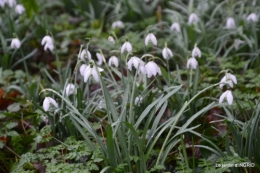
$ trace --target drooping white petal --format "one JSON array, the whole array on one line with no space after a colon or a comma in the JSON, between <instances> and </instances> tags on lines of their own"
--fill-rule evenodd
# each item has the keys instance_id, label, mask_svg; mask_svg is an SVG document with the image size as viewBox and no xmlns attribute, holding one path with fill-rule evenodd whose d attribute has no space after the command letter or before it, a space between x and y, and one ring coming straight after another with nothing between
<instances>
[{"instance_id":1,"label":"drooping white petal","mask_svg":"<svg viewBox=\"0 0 260 173\"><path fill-rule=\"evenodd\" d=\"M225 73L227 74L221 79L219 87L222 89L225 84L228 84L232 89L233 87L233 83L236 84L237 84L237 80L235 76L229 73Z\"/></svg>"},{"instance_id":2,"label":"drooping white petal","mask_svg":"<svg viewBox=\"0 0 260 173\"><path fill-rule=\"evenodd\" d=\"M84 49L83 49L80 54L80 57L82 60L86 58L86 59L90 60L92 58L90 52L88 50Z\"/></svg>"},{"instance_id":3,"label":"drooping white petal","mask_svg":"<svg viewBox=\"0 0 260 173\"><path fill-rule=\"evenodd\" d=\"M201 52L199 48L195 46L193 50L192 51L192 57L199 57L200 59L201 55Z\"/></svg>"},{"instance_id":4,"label":"drooping white petal","mask_svg":"<svg viewBox=\"0 0 260 173\"><path fill-rule=\"evenodd\" d=\"M150 33L146 36L145 41L145 45L147 46L149 42L151 42L155 45L157 45L157 40L154 34Z\"/></svg>"},{"instance_id":5,"label":"drooping white petal","mask_svg":"<svg viewBox=\"0 0 260 173\"><path fill-rule=\"evenodd\" d=\"M19 4L18 3L15 7L15 12L20 15L23 13L24 13L25 9L23 5Z\"/></svg>"},{"instance_id":6,"label":"drooping white petal","mask_svg":"<svg viewBox=\"0 0 260 173\"><path fill-rule=\"evenodd\" d=\"M221 79L219 87L222 89L226 82L226 76L225 76Z\"/></svg>"},{"instance_id":7,"label":"drooping white petal","mask_svg":"<svg viewBox=\"0 0 260 173\"><path fill-rule=\"evenodd\" d=\"M111 36L109 36L108 39L108 41L112 43L113 45L115 42L115 41L113 37Z\"/></svg>"},{"instance_id":8,"label":"drooping white petal","mask_svg":"<svg viewBox=\"0 0 260 173\"><path fill-rule=\"evenodd\" d=\"M42 45L45 45L46 43L53 44L52 38L48 35L47 35L45 36L44 36L41 42Z\"/></svg>"},{"instance_id":9,"label":"drooping white petal","mask_svg":"<svg viewBox=\"0 0 260 173\"><path fill-rule=\"evenodd\" d=\"M138 67L141 61L140 58L139 58L135 56L133 57L129 58L131 59L127 62L128 69L131 71L132 70L132 66L134 66L137 70L138 68Z\"/></svg>"},{"instance_id":10,"label":"drooping white petal","mask_svg":"<svg viewBox=\"0 0 260 173\"><path fill-rule=\"evenodd\" d=\"M121 53L123 53L126 49L127 52L131 52L132 50L132 46L130 42L126 41L122 46L121 49Z\"/></svg>"},{"instance_id":11,"label":"drooping white petal","mask_svg":"<svg viewBox=\"0 0 260 173\"><path fill-rule=\"evenodd\" d=\"M152 76L156 76L157 72L159 76L160 74L161 76L161 71L157 64L155 62L151 61L149 62L145 65L145 71L147 75L148 79L149 78Z\"/></svg>"},{"instance_id":12,"label":"drooping white petal","mask_svg":"<svg viewBox=\"0 0 260 173\"><path fill-rule=\"evenodd\" d=\"M90 67L91 68L86 68L84 72L84 82L87 82L92 72L92 68Z\"/></svg>"},{"instance_id":13,"label":"drooping white petal","mask_svg":"<svg viewBox=\"0 0 260 173\"><path fill-rule=\"evenodd\" d=\"M229 17L226 22L226 28L231 29L232 28L236 28L236 25L234 19L231 17Z\"/></svg>"},{"instance_id":14,"label":"drooping white petal","mask_svg":"<svg viewBox=\"0 0 260 173\"><path fill-rule=\"evenodd\" d=\"M20 48L21 44L20 40L17 38L13 38L11 42L11 48L18 49Z\"/></svg>"},{"instance_id":15,"label":"drooping white petal","mask_svg":"<svg viewBox=\"0 0 260 173\"><path fill-rule=\"evenodd\" d=\"M246 20L249 22L252 21L253 22L257 22L258 20L258 18L256 14L255 13L251 13L247 18Z\"/></svg>"},{"instance_id":16,"label":"drooping white petal","mask_svg":"<svg viewBox=\"0 0 260 173\"><path fill-rule=\"evenodd\" d=\"M113 22L111 27L112 29L119 28L124 28L124 25L122 21L118 20L118 21Z\"/></svg>"},{"instance_id":17,"label":"drooping white petal","mask_svg":"<svg viewBox=\"0 0 260 173\"><path fill-rule=\"evenodd\" d=\"M227 94L227 92L223 92L225 93L222 93L221 97L220 95L219 103L222 103Z\"/></svg>"},{"instance_id":18,"label":"drooping white petal","mask_svg":"<svg viewBox=\"0 0 260 173\"><path fill-rule=\"evenodd\" d=\"M79 71L80 69L80 73L83 77L84 75L84 71L85 73L86 68L90 68L90 66L85 65L87 64L83 64L81 65Z\"/></svg>"},{"instance_id":19,"label":"drooping white petal","mask_svg":"<svg viewBox=\"0 0 260 173\"><path fill-rule=\"evenodd\" d=\"M233 102L233 96L231 91L229 90L227 90L220 96L219 103L222 103L224 99L225 97L227 101L230 106Z\"/></svg>"},{"instance_id":20,"label":"drooping white petal","mask_svg":"<svg viewBox=\"0 0 260 173\"><path fill-rule=\"evenodd\" d=\"M140 60L140 63L138 69L138 74L143 73L141 74L146 74L145 65L144 61Z\"/></svg>"},{"instance_id":21,"label":"drooping white petal","mask_svg":"<svg viewBox=\"0 0 260 173\"><path fill-rule=\"evenodd\" d=\"M232 80L234 84L237 84L237 80L235 76L229 73L227 73L228 77L228 78Z\"/></svg>"},{"instance_id":22,"label":"drooping white petal","mask_svg":"<svg viewBox=\"0 0 260 173\"><path fill-rule=\"evenodd\" d=\"M118 67L118 58L115 56L111 56L113 57L110 57L108 64L110 66L112 66L113 63L115 67Z\"/></svg>"},{"instance_id":23,"label":"drooping white petal","mask_svg":"<svg viewBox=\"0 0 260 173\"><path fill-rule=\"evenodd\" d=\"M43 102L43 108L46 112L47 111L49 110L50 104L51 104L57 108L58 108L58 105L56 101L50 97L45 97L45 98Z\"/></svg>"},{"instance_id":24,"label":"drooping white petal","mask_svg":"<svg viewBox=\"0 0 260 173\"><path fill-rule=\"evenodd\" d=\"M99 80L99 74L97 74L105 70L101 69L103 68L95 67L90 67L90 65L85 69L84 74L84 82L87 82L90 76L92 76L97 83Z\"/></svg>"},{"instance_id":25,"label":"drooping white petal","mask_svg":"<svg viewBox=\"0 0 260 173\"><path fill-rule=\"evenodd\" d=\"M66 88L66 95L68 96L72 94L76 93L76 88L74 84L68 84Z\"/></svg>"},{"instance_id":26,"label":"drooping white petal","mask_svg":"<svg viewBox=\"0 0 260 173\"><path fill-rule=\"evenodd\" d=\"M188 23L189 25L198 23L199 21L199 16L198 18L197 14L193 13L191 13L189 17Z\"/></svg>"},{"instance_id":27,"label":"drooping white petal","mask_svg":"<svg viewBox=\"0 0 260 173\"><path fill-rule=\"evenodd\" d=\"M98 53L96 53L97 58L98 60L97 65L100 66L101 66L103 62L103 58L104 58L102 54Z\"/></svg>"},{"instance_id":28,"label":"drooping white petal","mask_svg":"<svg viewBox=\"0 0 260 173\"><path fill-rule=\"evenodd\" d=\"M189 58L189 59L187 63L187 68L191 68L196 69L196 68L198 64L197 60L193 57Z\"/></svg>"},{"instance_id":29,"label":"drooping white petal","mask_svg":"<svg viewBox=\"0 0 260 173\"><path fill-rule=\"evenodd\" d=\"M55 50L54 49L54 45L50 43L46 43L44 46L44 50L47 51L49 49L51 51Z\"/></svg>"},{"instance_id":30,"label":"drooping white petal","mask_svg":"<svg viewBox=\"0 0 260 173\"><path fill-rule=\"evenodd\" d=\"M48 35L47 35L42 39L41 44L44 45L44 49L46 52L48 48L49 50L52 51L53 51L54 47L53 41L51 37Z\"/></svg>"},{"instance_id":31,"label":"drooping white petal","mask_svg":"<svg viewBox=\"0 0 260 173\"><path fill-rule=\"evenodd\" d=\"M92 75L95 81L98 82L99 82L99 76L97 70L93 68L92 71Z\"/></svg>"},{"instance_id":32,"label":"drooping white petal","mask_svg":"<svg viewBox=\"0 0 260 173\"><path fill-rule=\"evenodd\" d=\"M180 31L180 26L178 22L175 22L171 25L170 30L173 31L180 32L181 30Z\"/></svg>"},{"instance_id":33,"label":"drooping white petal","mask_svg":"<svg viewBox=\"0 0 260 173\"><path fill-rule=\"evenodd\" d=\"M173 54L171 50L167 47L165 47L162 51L162 55L164 59L170 59L168 58L173 57Z\"/></svg>"},{"instance_id":34,"label":"drooping white petal","mask_svg":"<svg viewBox=\"0 0 260 173\"><path fill-rule=\"evenodd\" d=\"M227 100L229 105L231 105L233 101L233 97L232 92L228 90L227 93L228 91L227 96Z\"/></svg>"}]
</instances>

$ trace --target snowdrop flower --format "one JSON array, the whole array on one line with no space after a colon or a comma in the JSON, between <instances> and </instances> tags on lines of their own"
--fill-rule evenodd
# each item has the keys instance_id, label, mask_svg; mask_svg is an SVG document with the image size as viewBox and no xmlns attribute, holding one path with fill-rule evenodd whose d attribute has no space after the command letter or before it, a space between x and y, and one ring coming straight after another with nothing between
<instances>
[{"instance_id":1,"label":"snowdrop flower","mask_svg":"<svg viewBox=\"0 0 260 173\"><path fill-rule=\"evenodd\" d=\"M236 84L237 84L237 80L235 76L229 73L225 73L227 74L221 79L219 87L222 89L225 84L228 84L232 89L233 87L233 83Z\"/></svg>"},{"instance_id":2,"label":"snowdrop flower","mask_svg":"<svg viewBox=\"0 0 260 173\"><path fill-rule=\"evenodd\" d=\"M244 43L245 42L239 39L235 39L234 46L237 51L242 43L243 45Z\"/></svg>"},{"instance_id":3,"label":"snowdrop flower","mask_svg":"<svg viewBox=\"0 0 260 173\"><path fill-rule=\"evenodd\" d=\"M161 76L161 71L157 64L155 62L151 61L149 62L145 65L145 71L147 75L148 79L149 78L152 76L156 76L157 72L159 76L160 74Z\"/></svg>"},{"instance_id":4,"label":"snowdrop flower","mask_svg":"<svg viewBox=\"0 0 260 173\"><path fill-rule=\"evenodd\" d=\"M112 43L113 45L115 42L115 41L113 37L111 36L109 36L108 39L108 41Z\"/></svg>"},{"instance_id":5,"label":"snowdrop flower","mask_svg":"<svg viewBox=\"0 0 260 173\"><path fill-rule=\"evenodd\" d=\"M3 8L5 6L6 0L0 0L0 6Z\"/></svg>"},{"instance_id":6,"label":"snowdrop flower","mask_svg":"<svg viewBox=\"0 0 260 173\"><path fill-rule=\"evenodd\" d=\"M13 38L11 42L11 48L18 49L20 48L21 44L20 40L17 38Z\"/></svg>"},{"instance_id":7,"label":"snowdrop flower","mask_svg":"<svg viewBox=\"0 0 260 173\"><path fill-rule=\"evenodd\" d=\"M16 0L7 0L7 2L10 8L14 7L16 4Z\"/></svg>"},{"instance_id":8,"label":"snowdrop flower","mask_svg":"<svg viewBox=\"0 0 260 173\"><path fill-rule=\"evenodd\" d=\"M131 52L132 50L132 46L130 42L126 41L122 46L121 49L121 53L123 53L126 49L127 52Z\"/></svg>"},{"instance_id":9,"label":"snowdrop flower","mask_svg":"<svg viewBox=\"0 0 260 173\"><path fill-rule=\"evenodd\" d=\"M255 13L251 13L246 19L248 22L252 21L253 22L257 22L258 20L258 18L256 14Z\"/></svg>"},{"instance_id":10,"label":"snowdrop flower","mask_svg":"<svg viewBox=\"0 0 260 173\"><path fill-rule=\"evenodd\" d=\"M132 71L132 66L134 66L137 70L138 68L141 64L142 63L144 63L141 59L135 56L133 56L133 58L132 56L128 62L127 61L127 66L130 71Z\"/></svg>"},{"instance_id":11,"label":"snowdrop flower","mask_svg":"<svg viewBox=\"0 0 260 173\"><path fill-rule=\"evenodd\" d=\"M178 22L175 22L171 25L170 30L173 31L180 32L180 26Z\"/></svg>"},{"instance_id":12,"label":"snowdrop flower","mask_svg":"<svg viewBox=\"0 0 260 173\"><path fill-rule=\"evenodd\" d=\"M197 14L193 13L191 14L190 15L188 21L188 23L189 25L198 23L199 21L199 16L198 18Z\"/></svg>"},{"instance_id":13,"label":"snowdrop flower","mask_svg":"<svg viewBox=\"0 0 260 173\"><path fill-rule=\"evenodd\" d=\"M192 51L192 57L199 57L200 59L201 55L201 51L200 50L196 45Z\"/></svg>"},{"instance_id":14,"label":"snowdrop flower","mask_svg":"<svg viewBox=\"0 0 260 173\"><path fill-rule=\"evenodd\" d=\"M198 65L198 64L197 60L193 57L189 58L189 59L187 63L187 68L191 68L196 69L196 68Z\"/></svg>"},{"instance_id":15,"label":"snowdrop flower","mask_svg":"<svg viewBox=\"0 0 260 173\"><path fill-rule=\"evenodd\" d=\"M46 52L48 48L49 50L52 51L53 51L54 47L53 41L51 37L48 35L47 35L42 39L41 44L44 45L44 49Z\"/></svg>"},{"instance_id":16,"label":"snowdrop flower","mask_svg":"<svg viewBox=\"0 0 260 173\"><path fill-rule=\"evenodd\" d=\"M122 21L118 20L118 21L113 22L111 27L112 29L119 28L124 28L124 25Z\"/></svg>"},{"instance_id":17,"label":"snowdrop flower","mask_svg":"<svg viewBox=\"0 0 260 173\"><path fill-rule=\"evenodd\" d=\"M118 58L115 56L111 56L113 57L110 57L108 64L110 66L112 66L113 63L115 67L118 67Z\"/></svg>"},{"instance_id":18,"label":"snowdrop flower","mask_svg":"<svg viewBox=\"0 0 260 173\"><path fill-rule=\"evenodd\" d=\"M25 11L25 9L23 5L19 4L18 3L15 7L15 12L20 15Z\"/></svg>"},{"instance_id":19,"label":"snowdrop flower","mask_svg":"<svg viewBox=\"0 0 260 173\"><path fill-rule=\"evenodd\" d=\"M68 84L65 90L66 92L67 97L68 96L72 94L76 93L76 88L74 84Z\"/></svg>"},{"instance_id":20,"label":"snowdrop flower","mask_svg":"<svg viewBox=\"0 0 260 173\"><path fill-rule=\"evenodd\" d=\"M164 49L162 51L162 55L164 59L170 59L168 58L173 57L173 53L172 52L168 47L164 47Z\"/></svg>"},{"instance_id":21,"label":"snowdrop flower","mask_svg":"<svg viewBox=\"0 0 260 173\"><path fill-rule=\"evenodd\" d=\"M104 71L102 68L92 66L92 68L89 64L89 66L85 68L84 73L83 71L84 82L87 82L90 76L94 76L93 77L96 82L99 82L99 74L97 73Z\"/></svg>"},{"instance_id":22,"label":"snowdrop flower","mask_svg":"<svg viewBox=\"0 0 260 173\"><path fill-rule=\"evenodd\" d=\"M229 17L226 22L226 28L231 29L231 28L235 28L236 27L234 19L231 17Z\"/></svg>"},{"instance_id":23,"label":"snowdrop flower","mask_svg":"<svg viewBox=\"0 0 260 173\"><path fill-rule=\"evenodd\" d=\"M98 60L97 65L100 66L102 65L104 56L102 54L98 53L96 53L97 58Z\"/></svg>"},{"instance_id":24,"label":"snowdrop flower","mask_svg":"<svg viewBox=\"0 0 260 173\"><path fill-rule=\"evenodd\" d=\"M231 91L230 90L226 90L220 97L219 99L219 103L222 103L225 97L226 99L227 100L229 105L231 105L233 101L233 96Z\"/></svg>"},{"instance_id":25,"label":"snowdrop flower","mask_svg":"<svg viewBox=\"0 0 260 173\"><path fill-rule=\"evenodd\" d=\"M146 36L145 41L145 45L147 46L149 42L150 42L154 43L152 44L156 46L157 44L157 40L154 34L150 33Z\"/></svg>"},{"instance_id":26,"label":"snowdrop flower","mask_svg":"<svg viewBox=\"0 0 260 173\"><path fill-rule=\"evenodd\" d=\"M92 58L90 53L87 49L87 52L85 49L81 51L80 55L80 59L84 60L86 58L89 60Z\"/></svg>"},{"instance_id":27,"label":"snowdrop flower","mask_svg":"<svg viewBox=\"0 0 260 173\"><path fill-rule=\"evenodd\" d=\"M142 96L140 96L140 95L136 97L135 100L135 105L141 106L139 105L141 104L143 99Z\"/></svg>"},{"instance_id":28,"label":"snowdrop flower","mask_svg":"<svg viewBox=\"0 0 260 173\"><path fill-rule=\"evenodd\" d=\"M58 108L58 104L57 103L53 98L49 97L45 97L44 101L43 102L43 109L46 111L48 111L50 106L51 103L54 107Z\"/></svg>"}]
</instances>

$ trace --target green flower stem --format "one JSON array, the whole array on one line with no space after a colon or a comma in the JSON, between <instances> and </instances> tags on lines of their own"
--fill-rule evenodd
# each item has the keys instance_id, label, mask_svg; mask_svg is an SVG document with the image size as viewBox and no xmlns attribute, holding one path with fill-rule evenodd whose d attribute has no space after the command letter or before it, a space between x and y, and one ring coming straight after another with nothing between
<instances>
[{"instance_id":1,"label":"green flower stem","mask_svg":"<svg viewBox=\"0 0 260 173\"><path fill-rule=\"evenodd\" d=\"M183 151L184 158L185 162L187 168L189 168L189 165L187 155L186 149L183 137L183 135L180 135L181 146Z\"/></svg>"}]
</instances>

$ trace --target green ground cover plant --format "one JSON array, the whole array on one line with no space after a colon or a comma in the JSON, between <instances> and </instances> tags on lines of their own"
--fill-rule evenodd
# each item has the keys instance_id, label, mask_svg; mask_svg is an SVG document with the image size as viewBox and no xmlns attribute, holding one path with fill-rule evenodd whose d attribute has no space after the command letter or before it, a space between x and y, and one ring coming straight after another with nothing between
<instances>
[{"instance_id":1,"label":"green ground cover plant","mask_svg":"<svg viewBox=\"0 0 260 173\"><path fill-rule=\"evenodd\" d=\"M159 172L243 172L254 173L260 171L259 134L259 94L260 90L259 77L259 2L255 0L245 1L235 1L231 0L219 1L200 0L196 1L166 0L111 0L105 1L83 0L72 1L64 0L45 1L27 0L0 0L0 52L0 172L113 172L123 173L130 172L140 173Z\"/></svg>"}]
</instances>

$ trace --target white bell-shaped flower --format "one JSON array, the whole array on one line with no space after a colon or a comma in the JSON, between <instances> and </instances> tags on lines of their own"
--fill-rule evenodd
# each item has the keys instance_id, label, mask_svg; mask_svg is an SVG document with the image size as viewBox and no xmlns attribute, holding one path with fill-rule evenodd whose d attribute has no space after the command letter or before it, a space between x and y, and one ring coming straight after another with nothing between
<instances>
[{"instance_id":1,"label":"white bell-shaped flower","mask_svg":"<svg viewBox=\"0 0 260 173\"><path fill-rule=\"evenodd\" d=\"M113 63L115 67L118 67L119 61L118 63L118 58L115 56L111 56L108 62L108 65L111 66L112 66Z\"/></svg>"},{"instance_id":2,"label":"white bell-shaped flower","mask_svg":"<svg viewBox=\"0 0 260 173\"><path fill-rule=\"evenodd\" d=\"M11 42L11 48L18 49L20 48L21 44L20 40L17 38L13 38Z\"/></svg>"},{"instance_id":3,"label":"white bell-shaped flower","mask_svg":"<svg viewBox=\"0 0 260 173\"><path fill-rule=\"evenodd\" d=\"M113 37L111 36L109 36L108 39L108 41L112 43L113 45L115 42L115 41Z\"/></svg>"},{"instance_id":4,"label":"white bell-shaped flower","mask_svg":"<svg viewBox=\"0 0 260 173\"><path fill-rule=\"evenodd\" d=\"M193 13L191 13L189 17L188 22L189 25L193 24L197 24L199 21L199 16L198 18L197 14Z\"/></svg>"},{"instance_id":5,"label":"white bell-shaped flower","mask_svg":"<svg viewBox=\"0 0 260 173\"><path fill-rule=\"evenodd\" d=\"M181 31L180 28L180 24L177 22L175 22L171 25L170 30L173 31L180 32Z\"/></svg>"},{"instance_id":6,"label":"white bell-shaped flower","mask_svg":"<svg viewBox=\"0 0 260 173\"><path fill-rule=\"evenodd\" d=\"M15 12L20 15L23 13L24 13L25 9L23 5L19 4L18 3L15 7Z\"/></svg>"},{"instance_id":7,"label":"white bell-shaped flower","mask_svg":"<svg viewBox=\"0 0 260 173\"><path fill-rule=\"evenodd\" d=\"M139 95L139 97L138 95L135 99L135 105L140 106L141 102L142 104L143 97Z\"/></svg>"},{"instance_id":8,"label":"white bell-shaped flower","mask_svg":"<svg viewBox=\"0 0 260 173\"><path fill-rule=\"evenodd\" d=\"M5 7L6 0L0 0L0 5L2 8Z\"/></svg>"},{"instance_id":9,"label":"white bell-shaped flower","mask_svg":"<svg viewBox=\"0 0 260 173\"><path fill-rule=\"evenodd\" d=\"M197 69L195 68L199 65L198 64L197 60L193 57L189 58L189 59L187 63L187 68L188 68Z\"/></svg>"},{"instance_id":10,"label":"white bell-shaped flower","mask_svg":"<svg viewBox=\"0 0 260 173\"><path fill-rule=\"evenodd\" d=\"M252 21L253 22L257 22L258 20L258 18L256 14L254 13L249 14L251 15L247 15L249 16L245 19L249 22Z\"/></svg>"},{"instance_id":11,"label":"white bell-shaped flower","mask_svg":"<svg viewBox=\"0 0 260 173\"><path fill-rule=\"evenodd\" d=\"M149 42L150 42L154 43L152 44L156 46L157 44L157 40L154 34L150 33L146 36L145 41L145 45L147 46Z\"/></svg>"},{"instance_id":12,"label":"white bell-shaped flower","mask_svg":"<svg viewBox=\"0 0 260 173\"><path fill-rule=\"evenodd\" d=\"M233 96L231 91L230 90L226 90L220 97L219 99L219 103L222 103L225 98L226 98L227 101L230 106L233 102Z\"/></svg>"},{"instance_id":13,"label":"white bell-shaped flower","mask_svg":"<svg viewBox=\"0 0 260 173\"><path fill-rule=\"evenodd\" d=\"M140 63L141 63L141 59L135 56L134 56L132 57L131 57L127 63L127 66L130 71L132 71L132 66L134 66L137 70Z\"/></svg>"},{"instance_id":14,"label":"white bell-shaped flower","mask_svg":"<svg viewBox=\"0 0 260 173\"><path fill-rule=\"evenodd\" d=\"M192 57L199 57L200 59L201 55L201 51L200 50L196 45L192 51Z\"/></svg>"},{"instance_id":15,"label":"white bell-shaped flower","mask_svg":"<svg viewBox=\"0 0 260 173\"><path fill-rule=\"evenodd\" d=\"M145 71L147 75L148 79L149 78L153 76L156 76L157 72L159 76L160 74L161 76L161 71L157 64L155 62L151 61L149 62L145 65Z\"/></svg>"},{"instance_id":16,"label":"white bell-shaped flower","mask_svg":"<svg viewBox=\"0 0 260 173\"><path fill-rule=\"evenodd\" d=\"M118 20L118 21L113 22L111 27L112 29L119 28L124 28L124 25L122 21Z\"/></svg>"},{"instance_id":17,"label":"white bell-shaped flower","mask_svg":"<svg viewBox=\"0 0 260 173\"><path fill-rule=\"evenodd\" d=\"M90 76L92 76L96 82L99 82L99 74L97 74L105 70L102 70L104 69L97 67L93 67L95 66L91 67L90 65L86 67L83 73L84 78L84 82L87 82Z\"/></svg>"},{"instance_id":18,"label":"white bell-shaped flower","mask_svg":"<svg viewBox=\"0 0 260 173\"><path fill-rule=\"evenodd\" d=\"M11 8L15 6L16 4L16 0L8 0L6 1L9 7Z\"/></svg>"},{"instance_id":19,"label":"white bell-shaped flower","mask_svg":"<svg viewBox=\"0 0 260 173\"><path fill-rule=\"evenodd\" d=\"M83 59L88 59L89 61L92 57L91 56L91 54L88 50L84 49L83 49L80 54L80 59L85 60Z\"/></svg>"},{"instance_id":20,"label":"white bell-shaped flower","mask_svg":"<svg viewBox=\"0 0 260 173\"><path fill-rule=\"evenodd\" d=\"M226 22L226 27L227 29L236 28L235 20L231 17L229 17Z\"/></svg>"},{"instance_id":21,"label":"white bell-shaped flower","mask_svg":"<svg viewBox=\"0 0 260 173\"><path fill-rule=\"evenodd\" d=\"M68 84L65 90L67 96L71 95L72 94L76 94L76 90L77 92L75 85L70 83L71 84Z\"/></svg>"},{"instance_id":22,"label":"white bell-shaped flower","mask_svg":"<svg viewBox=\"0 0 260 173\"><path fill-rule=\"evenodd\" d=\"M44 101L43 102L43 109L46 111L48 111L50 107L51 103L54 107L58 108L58 104L57 103L53 98L49 97L45 97Z\"/></svg>"},{"instance_id":23,"label":"white bell-shaped flower","mask_svg":"<svg viewBox=\"0 0 260 173\"><path fill-rule=\"evenodd\" d=\"M173 53L172 52L168 47L164 47L164 49L162 51L162 55L164 59L168 59L172 57L173 57Z\"/></svg>"},{"instance_id":24,"label":"white bell-shaped flower","mask_svg":"<svg viewBox=\"0 0 260 173\"><path fill-rule=\"evenodd\" d=\"M219 87L222 89L225 84L228 84L232 89L233 87L233 83L236 84L237 84L237 80L235 76L229 73L225 73L227 74L221 79Z\"/></svg>"},{"instance_id":25,"label":"white bell-shaped flower","mask_svg":"<svg viewBox=\"0 0 260 173\"><path fill-rule=\"evenodd\" d=\"M48 48L49 50L52 51L54 50L54 46L52 38L48 35L47 35L42 39L41 44L44 45L44 49L46 52Z\"/></svg>"},{"instance_id":26,"label":"white bell-shaped flower","mask_svg":"<svg viewBox=\"0 0 260 173\"><path fill-rule=\"evenodd\" d=\"M131 52L132 50L132 46L130 42L126 41L122 46L121 49L121 53L123 53L126 49L127 52Z\"/></svg>"},{"instance_id":27,"label":"white bell-shaped flower","mask_svg":"<svg viewBox=\"0 0 260 173\"><path fill-rule=\"evenodd\" d=\"M98 53L96 53L96 56L98 60L97 65L100 66L102 65L104 56L102 54Z\"/></svg>"}]
</instances>

